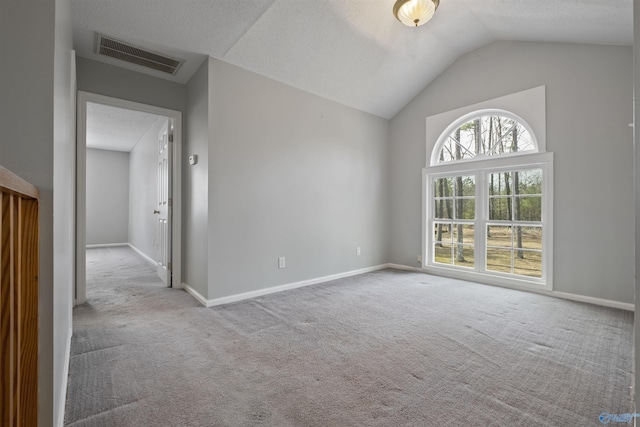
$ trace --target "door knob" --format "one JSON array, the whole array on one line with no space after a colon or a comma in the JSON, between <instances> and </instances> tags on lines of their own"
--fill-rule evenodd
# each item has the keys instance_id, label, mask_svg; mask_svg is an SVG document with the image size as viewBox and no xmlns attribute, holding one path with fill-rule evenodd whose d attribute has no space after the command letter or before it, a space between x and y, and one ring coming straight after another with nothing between
<instances>
[{"instance_id":1,"label":"door knob","mask_svg":"<svg viewBox=\"0 0 640 427\"><path fill-rule=\"evenodd\" d=\"M160 211L158 210L154 210L153 213L156 214L160 214Z\"/></svg>"}]
</instances>

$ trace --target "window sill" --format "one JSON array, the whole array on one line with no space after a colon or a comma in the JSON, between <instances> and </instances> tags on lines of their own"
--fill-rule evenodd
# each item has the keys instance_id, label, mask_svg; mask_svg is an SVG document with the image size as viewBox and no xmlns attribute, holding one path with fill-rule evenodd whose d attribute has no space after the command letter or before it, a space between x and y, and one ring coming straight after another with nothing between
<instances>
[{"instance_id":1,"label":"window sill","mask_svg":"<svg viewBox=\"0 0 640 427\"><path fill-rule=\"evenodd\" d=\"M455 268L450 268L443 266L428 265L422 268L423 271L429 274L456 279L519 290L537 290L552 291L552 284L550 280L545 281L533 279L529 280L523 277L508 277L470 270L467 271Z\"/></svg>"}]
</instances>

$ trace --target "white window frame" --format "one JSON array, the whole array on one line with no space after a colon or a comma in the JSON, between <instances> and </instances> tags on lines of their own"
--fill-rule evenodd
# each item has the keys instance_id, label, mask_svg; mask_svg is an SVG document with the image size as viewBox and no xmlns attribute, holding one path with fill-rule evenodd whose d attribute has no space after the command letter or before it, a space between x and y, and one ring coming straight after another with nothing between
<instances>
[{"instance_id":1,"label":"white window frame","mask_svg":"<svg viewBox=\"0 0 640 427\"><path fill-rule=\"evenodd\" d=\"M541 151L538 141L531 127L524 119L513 113L503 109L492 108L490 109L476 110L461 117L454 121L444 130L438 139L436 144L431 154L430 165L435 166L454 163L458 164L464 162L477 162L486 159L491 159L499 157L521 156ZM513 152L496 155L488 155L484 153L477 153L475 158L471 159L463 159L441 163L439 159L440 153L449 136L459 127L463 124L483 116L498 116L510 118L515 121L525 129L532 137L532 141L534 145L534 149L521 152Z\"/></svg>"},{"instance_id":2,"label":"white window frame","mask_svg":"<svg viewBox=\"0 0 640 427\"><path fill-rule=\"evenodd\" d=\"M528 151L497 156L485 156L479 159L441 163L423 169L423 243L422 248L423 270L428 273L466 280L519 289L541 289L551 291L553 286L553 154ZM488 185L485 178L492 172L501 172L542 168L543 179L542 188L542 215L541 220L543 231L542 258L542 277L538 278L515 275L504 273L482 271L485 265L486 225L491 222L488 218ZM433 240L434 205L433 182L437 177L476 175L476 204L474 251L474 268L434 263L431 251ZM432 157L437 158L443 142L449 134L445 132L435 146ZM464 117L476 117L481 112L477 111L455 121L454 124L460 125ZM536 143L535 134L527 128ZM525 124L524 120L518 119L521 124Z\"/></svg>"},{"instance_id":3,"label":"white window frame","mask_svg":"<svg viewBox=\"0 0 640 427\"><path fill-rule=\"evenodd\" d=\"M456 219L454 214L452 219L427 218L427 230L426 237L430 240L426 243L429 251L423 253L429 256L423 258L427 265L432 265L442 267L446 269L453 269L463 271L478 271L477 263L474 262L474 267L460 266L437 263L433 260L434 254L430 250L433 246L434 240L433 236L434 224L449 222L452 224L474 225L474 259L475 257L475 243L478 237L478 205L477 201L478 197L478 171L465 169L463 173L453 173L445 172L428 174L427 187L430 194L427 200L426 212L435 212L435 195L433 194L435 181L440 178L459 176L474 176L475 182L476 193L474 197L475 206L475 214L473 220L465 219ZM455 204L456 198L452 196L455 211ZM457 244L452 241L452 245Z\"/></svg>"}]
</instances>

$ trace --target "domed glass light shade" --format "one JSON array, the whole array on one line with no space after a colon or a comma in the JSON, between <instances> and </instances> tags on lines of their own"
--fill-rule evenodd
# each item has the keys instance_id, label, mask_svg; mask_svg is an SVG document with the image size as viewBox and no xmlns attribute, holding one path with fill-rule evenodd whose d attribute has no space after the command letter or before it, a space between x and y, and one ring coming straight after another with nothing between
<instances>
[{"instance_id":1,"label":"domed glass light shade","mask_svg":"<svg viewBox=\"0 0 640 427\"><path fill-rule=\"evenodd\" d=\"M393 8L393 12L397 19L407 26L416 27L424 24L432 18L439 4L439 0L397 0Z\"/></svg>"}]
</instances>

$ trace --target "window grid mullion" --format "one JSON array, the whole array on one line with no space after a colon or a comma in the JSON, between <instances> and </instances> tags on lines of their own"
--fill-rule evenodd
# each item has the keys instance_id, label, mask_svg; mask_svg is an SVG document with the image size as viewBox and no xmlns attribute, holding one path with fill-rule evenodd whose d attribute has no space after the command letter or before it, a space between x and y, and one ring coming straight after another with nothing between
<instances>
[{"instance_id":1,"label":"window grid mullion","mask_svg":"<svg viewBox=\"0 0 640 427\"><path fill-rule=\"evenodd\" d=\"M473 225L474 264L472 269L478 273L504 277L511 276L516 281L536 282L546 286L551 283L552 277L553 197L553 159L551 153L540 152L535 136L528 124L516 115L507 111L487 109L465 115L448 126L433 147L430 165L424 171L428 177L424 182L429 184L427 208L428 244L424 249L431 252L425 264L457 269L466 265L456 261L459 225ZM466 183L459 189L455 178L461 176L475 177L475 196L461 195L470 188ZM439 178L449 178L450 197L443 197L434 186ZM450 245L449 251L433 247L438 235L438 223L447 224L442 227L442 242ZM496 187L492 191L505 194L490 194L490 179L495 173L502 185L500 192ZM518 148L512 148L512 135L517 125L518 129ZM540 168L541 176L531 173L523 173L516 182L515 173L532 171ZM463 245L470 244L469 227L465 227ZM500 117L500 123L492 125L486 120L495 117ZM455 148L462 154L460 159L454 159ZM451 151L441 160L435 156ZM493 129L500 129L494 135L487 135ZM505 191L507 183L511 185L509 194ZM463 219L474 213L473 220ZM529 253L521 257L519 251ZM435 263L436 254L441 263ZM518 244L520 234L523 242ZM491 263L489 271L487 262Z\"/></svg>"},{"instance_id":2,"label":"window grid mullion","mask_svg":"<svg viewBox=\"0 0 640 427\"><path fill-rule=\"evenodd\" d=\"M516 275L516 269L521 268L516 265L516 227L544 228L544 208L540 221L514 221L515 210L511 210L512 220L491 220L489 216L490 200L499 197L508 197L514 207L516 198L531 197L542 197L542 206L545 206L546 170L542 165L531 165L532 169L537 167L542 170L543 188L542 194L517 194L512 190L510 196L491 196L489 190L489 179L492 174L498 173L503 174L509 172L511 185L515 185L512 172L521 170L521 167L480 170L468 170L430 175L428 180L429 194L427 209L429 213L428 222L428 257L425 261L430 265L444 265L435 261L436 224L446 224L450 234L448 239L441 241L445 244L450 244L449 253L451 264L443 264L455 268L460 267L455 260L457 250L456 225L474 225L474 266L470 268L462 267L482 273ZM491 248L509 250L509 273L487 269L487 250ZM499 226L507 226L511 228L511 236L508 247L487 245L487 227L492 225ZM459 176L468 177L473 177L475 181L475 196L465 196L459 195L455 180ZM457 218L458 214L457 200L475 200L474 220ZM452 194L448 197L439 197L435 186L439 178L452 178ZM451 213L452 218L436 218L436 201L451 201ZM542 249L528 248L521 248L525 252L543 254L547 237L543 231ZM544 256L542 262L542 281L545 277ZM531 280L537 280L534 276Z\"/></svg>"},{"instance_id":3,"label":"window grid mullion","mask_svg":"<svg viewBox=\"0 0 640 427\"><path fill-rule=\"evenodd\" d=\"M485 173L479 171L475 171L476 181L476 218L475 241L475 256L476 261L475 270L481 272L485 272L485 261L486 255L484 250L486 239L486 228L485 223L488 216L488 203L486 203L486 193L489 190L485 190Z\"/></svg>"}]
</instances>

